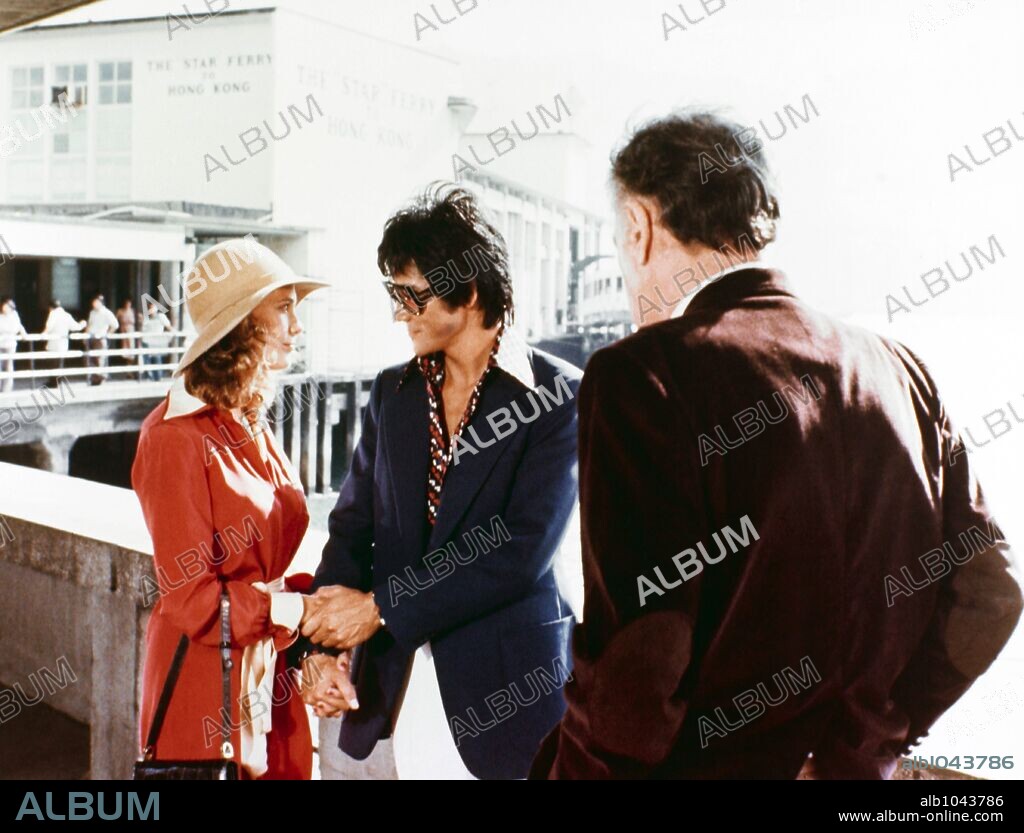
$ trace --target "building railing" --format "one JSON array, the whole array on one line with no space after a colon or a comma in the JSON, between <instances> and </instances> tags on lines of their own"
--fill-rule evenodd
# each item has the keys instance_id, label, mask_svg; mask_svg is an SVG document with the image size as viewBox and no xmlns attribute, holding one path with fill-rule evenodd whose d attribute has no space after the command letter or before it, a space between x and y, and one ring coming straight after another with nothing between
<instances>
[{"instance_id":1,"label":"building railing","mask_svg":"<svg viewBox=\"0 0 1024 833\"><path fill-rule=\"evenodd\" d=\"M17 337L18 344L28 344L30 349L11 352L0 352L0 384L6 379L17 380L53 379L61 377L107 376L146 381L147 377L158 379L174 370L194 333L179 331L157 333L114 333L101 337L95 337L85 333L71 333L67 337L42 334ZM69 349L60 351L33 348L41 342L62 341L69 340ZM120 343L124 346L95 348L91 343L99 339L109 344ZM166 346L146 346L142 340L151 341L166 339ZM13 372L8 372L3 365L8 361L13 362ZM155 357L159 361L147 361L147 357Z\"/></svg>"},{"instance_id":2,"label":"building railing","mask_svg":"<svg viewBox=\"0 0 1024 833\"><path fill-rule=\"evenodd\" d=\"M267 420L278 444L295 468L307 495L326 495L332 493L349 467L360 436L363 410L368 403L374 374L369 372L358 372L351 374L323 376L288 375L279 379L277 396L267 409ZM336 443L335 425L340 427Z\"/></svg>"},{"instance_id":3,"label":"building railing","mask_svg":"<svg viewBox=\"0 0 1024 833\"><path fill-rule=\"evenodd\" d=\"M74 369L17 371L19 378L34 379L34 385L4 393L0 388L0 446L26 446L42 454L42 469L68 473L71 449L78 440L88 436L138 431L147 413L165 396L170 380L165 377L160 384L140 385L91 386L70 384ZM306 494L327 496L336 491L351 461L360 433L362 418L375 374L371 369L325 374L290 372L276 378L276 395L265 409L263 419L298 474ZM81 368L77 375L113 372L138 374L139 365ZM139 349L101 351L118 355L139 355ZM177 364L144 365L146 369L172 370ZM58 390L52 394L47 389L50 378ZM166 348L142 349L143 356ZM63 355L82 355L84 351L66 351ZM138 406L125 405L135 399Z\"/></svg>"}]
</instances>

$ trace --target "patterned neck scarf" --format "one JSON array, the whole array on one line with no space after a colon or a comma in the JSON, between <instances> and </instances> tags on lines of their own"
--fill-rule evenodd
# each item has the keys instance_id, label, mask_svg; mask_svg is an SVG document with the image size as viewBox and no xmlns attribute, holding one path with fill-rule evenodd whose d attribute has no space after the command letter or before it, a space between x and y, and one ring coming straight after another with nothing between
<instances>
[{"instance_id":1,"label":"patterned neck scarf","mask_svg":"<svg viewBox=\"0 0 1024 833\"><path fill-rule=\"evenodd\" d=\"M430 465L427 483L427 520L431 526L435 525L441 498L441 492L454 447L454 437L459 437L472 418L478 406L483 383L497 363L496 359L504 331L504 323L499 329L486 367L471 393L466 409L452 437L448 438L447 425L443 410L443 387L445 379L445 359L443 353L436 353L418 359L419 367L426 381L429 411L429 431Z\"/></svg>"}]
</instances>

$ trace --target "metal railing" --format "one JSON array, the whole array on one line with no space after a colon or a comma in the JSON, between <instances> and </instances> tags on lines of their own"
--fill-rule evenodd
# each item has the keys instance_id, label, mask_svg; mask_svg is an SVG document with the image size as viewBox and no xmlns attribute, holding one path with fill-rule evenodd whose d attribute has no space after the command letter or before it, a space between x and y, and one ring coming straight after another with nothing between
<instances>
[{"instance_id":1,"label":"metal railing","mask_svg":"<svg viewBox=\"0 0 1024 833\"><path fill-rule=\"evenodd\" d=\"M374 374L370 372L354 372L349 374L333 374L329 376L289 375L279 381L277 396L267 409L267 420L278 444L295 468L307 495L332 493L339 484L351 462L361 431L362 412L368 402Z\"/></svg>"}]
</instances>

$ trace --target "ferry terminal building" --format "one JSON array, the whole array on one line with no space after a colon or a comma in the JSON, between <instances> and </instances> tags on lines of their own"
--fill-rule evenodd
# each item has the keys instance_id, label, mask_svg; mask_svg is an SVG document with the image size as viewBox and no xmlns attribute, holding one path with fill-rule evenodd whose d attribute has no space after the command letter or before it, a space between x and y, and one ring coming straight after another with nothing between
<instances>
[{"instance_id":1,"label":"ferry terminal building","mask_svg":"<svg viewBox=\"0 0 1024 833\"><path fill-rule=\"evenodd\" d=\"M0 294L13 296L28 331L41 332L51 296L81 318L93 294L104 293L111 308L130 297L138 311L145 296L178 301L169 305L174 326L188 329L180 276L197 255L220 240L252 233L300 272L332 284L303 304L306 368L312 372L368 371L407 357L409 345L393 327L375 259L383 220L431 181L452 178L454 153L470 160L494 127L477 116L477 105L462 95L459 63L408 44L389 41L287 8L272 8L222 13L169 40L165 17L37 26L3 36L0 70L0 256ZM579 163L592 149L573 129L573 116L547 101L558 120L505 156L466 172L463 183L477 191L509 244L519 324L530 341L547 346L594 331L607 339L627 332L626 302L613 251L606 205L588 205Z\"/></svg>"}]
</instances>

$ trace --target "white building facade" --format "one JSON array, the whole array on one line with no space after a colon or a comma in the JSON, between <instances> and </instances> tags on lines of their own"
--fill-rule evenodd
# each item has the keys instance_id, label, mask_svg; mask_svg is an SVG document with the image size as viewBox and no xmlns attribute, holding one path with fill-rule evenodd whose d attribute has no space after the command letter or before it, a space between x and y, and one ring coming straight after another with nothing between
<instances>
[{"instance_id":1,"label":"white building facade","mask_svg":"<svg viewBox=\"0 0 1024 833\"><path fill-rule=\"evenodd\" d=\"M13 295L30 318L54 294L68 307L80 306L96 291L120 297L181 299L180 273L197 254L220 239L253 233L301 273L331 282L331 289L311 296L304 306L307 368L315 372L370 370L408 356L408 341L394 327L376 263L376 249L385 219L432 181L453 179L453 155L466 149L474 107L460 98L460 65L446 57L350 30L339 23L286 7L218 14L197 25L169 32L165 17L30 28L0 39L0 234L12 255L0 268L0 295ZM490 169L480 166L463 180L480 194L510 245L518 319L532 341L573 332L580 321L583 273L578 262L607 246L607 220L573 202L583 192L574 158L586 148L561 122Z\"/></svg>"}]
</instances>

